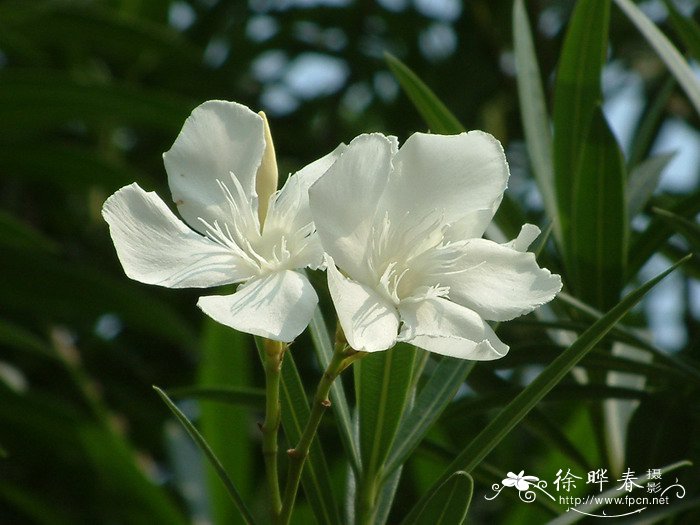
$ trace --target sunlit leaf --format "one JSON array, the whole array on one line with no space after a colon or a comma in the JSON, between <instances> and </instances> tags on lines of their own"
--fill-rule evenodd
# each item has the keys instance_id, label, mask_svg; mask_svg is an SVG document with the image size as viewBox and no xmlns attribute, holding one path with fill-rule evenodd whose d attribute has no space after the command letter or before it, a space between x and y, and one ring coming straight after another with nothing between
<instances>
[{"instance_id":1,"label":"sunlit leaf","mask_svg":"<svg viewBox=\"0 0 700 525\"><path fill-rule=\"evenodd\" d=\"M464 127L439 99L430 88L411 71L405 64L389 53L385 53L385 60L402 87L433 133L444 134L457 134L465 131Z\"/></svg>"},{"instance_id":2,"label":"sunlit leaf","mask_svg":"<svg viewBox=\"0 0 700 525\"><path fill-rule=\"evenodd\" d=\"M557 210L554 189L554 181L551 127L541 80L541 75L535 51L531 30L523 0L516 0L513 9L513 36L517 69L518 91L524 131L534 175L543 198L545 209L549 217L557 223ZM557 225L557 237L559 233Z\"/></svg>"},{"instance_id":3,"label":"sunlit leaf","mask_svg":"<svg viewBox=\"0 0 700 525\"><path fill-rule=\"evenodd\" d=\"M579 159L574 176L570 181L573 191L571 204L570 227L565 234L569 265L570 285L583 300L601 309L607 309L616 303L623 285L627 257L628 223L625 194L626 177L622 154L601 110L594 112L580 150Z\"/></svg>"},{"instance_id":4,"label":"sunlit leaf","mask_svg":"<svg viewBox=\"0 0 700 525\"><path fill-rule=\"evenodd\" d=\"M618 6L632 22L655 50L677 80L679 84L684 91L695 108L696 112L700 113L700 83L687 62L678 50L645 14L630 0L614 0Z\"/></svg>"}]
</instances>

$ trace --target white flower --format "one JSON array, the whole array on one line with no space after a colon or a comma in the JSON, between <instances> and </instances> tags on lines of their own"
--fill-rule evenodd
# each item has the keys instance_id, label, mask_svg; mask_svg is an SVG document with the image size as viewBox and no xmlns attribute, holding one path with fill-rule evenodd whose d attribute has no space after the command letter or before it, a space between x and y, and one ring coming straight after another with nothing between
<instances>
[{"instance_id":1,"label":"white flower","mask_svg":"<svg viewBox=\"0 0 700 525\"><path fill-rule=\"evenodd\" d=\"M524 475L524 470L521 470L517 475L512 472L507 472L507 478L503 479L502 482L503 485L509 487L515 487L520 492L528 490L531 484L540 480L534 476L529 476Z\"/></svg>"},{"instance_id":2,"label":"white flower","mask_svg":"<svg viewBox=\"0 0 700 525\"><path fill-rule=\"evenodd\" d=\"M336 160L341 148L293 174L281 190L276 191L276 163L265 120L242 105L223 101L208 101L194 110L170 150L163 155L172 197L188 226L176 217L154 192L146 192L135 183L120 189L105 202L103 210L118 256L127 275L140 282L172 288L202 288L234 283L243 283L233 295L201 297L197 304L209 316L221 323L242 331L281 341L291 341L306 328L317 302L317 295L306 277L296 270L306 267L316 268L323 264L323 254L308 208L308 187ZM267 206L258 206L258 193Z\"/></svg>"},{"instance_id":3,"label":"white flower","mask_svg":"<svg viewBox=\"0 0 700 525\"><path fill-rule=\"evenodd\" d=\"M538 266L534 254L524 252L540 231L533 225L525 225L517 239L503 246L481 238L502 199L509 173L502 147L493 136L478 131L452 136L413 134L398 151L397 139L379 134L364 135L355 139L328 171L310 189L311 210L328 259L329 289L349 345L358 350L370 352L388 349L400 340L443 355L479 360L495 359L506 354L508 347L500 341L485 320L503 321L522 315L551 300L561 288L561 278Z\"/></svg>"}]
</instances>

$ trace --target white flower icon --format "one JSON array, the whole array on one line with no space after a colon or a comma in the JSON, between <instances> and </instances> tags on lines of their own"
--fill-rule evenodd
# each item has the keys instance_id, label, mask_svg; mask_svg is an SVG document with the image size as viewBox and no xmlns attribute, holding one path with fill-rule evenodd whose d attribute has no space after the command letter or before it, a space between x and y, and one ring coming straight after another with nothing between
<instances>
[{"instance_id":1,"label":"white flower icon","mask_svg":"<svg viewBox=\"0 0 700 525\"><path fill-rule=\"evenodd\" d=\"M524 475L524 470L521 470L517 475L512 472L508 472L506 478L502 480L502 485L504 486L517 488L519 492L525 491L529 489L531 484L536 483L540 479L535 476Z\"/></svg>"}]
</instances>

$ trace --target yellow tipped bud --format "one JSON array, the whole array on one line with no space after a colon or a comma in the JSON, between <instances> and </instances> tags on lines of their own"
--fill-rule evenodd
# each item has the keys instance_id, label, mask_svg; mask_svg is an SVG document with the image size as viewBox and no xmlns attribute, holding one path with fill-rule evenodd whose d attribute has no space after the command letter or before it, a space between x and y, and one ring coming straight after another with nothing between
<instances>
[{"instance_id":1,"label":"yellow tipped bud","mask_svg":"<svg viewBox=\"0 0 700 525\"><path fill-rule=\"evenodd\" d=\"M267 213L269 200L270 196L277 190L278 180L278 170L273 142L268 121L264 112L260 111L258 114L262 117L264 124L265 141L266 145L260 166L259 166L256 179L256 190L258 197L258 214L261 225L263 224Z\"/></svg>"}]
</instances>

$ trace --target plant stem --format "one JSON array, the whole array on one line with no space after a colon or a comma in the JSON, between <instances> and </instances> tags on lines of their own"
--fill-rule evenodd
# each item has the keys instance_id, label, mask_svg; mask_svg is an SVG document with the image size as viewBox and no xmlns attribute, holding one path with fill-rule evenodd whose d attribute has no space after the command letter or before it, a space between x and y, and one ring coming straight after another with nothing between
<instances>
[{"instance_id":1,"label":"plant stem","mask_svg":"<svg viewBox=\"0 0 700 525\"><path fill-rule=\"evenodd\" d=\"M278 464L277 458L278 454L278 434L281 418L281 408L279 396L280 376L282 362L287 345L281 342L265 339L263 344L264 356L264 366L266 382L266 403L265 422L261 425L262 439L262 447L265 464L266 474L271 503L272 519L273 523L278 523L282 508L282 503L279 483Z\"/></svg>"},{"instance_id":2,"label":"plant stem","mask_svg":"<svg viewBox=\"0 0 700 525\"><path fill-rule=\"evenodd\" d=\"M312 403L310 415L297 446L287 451L290 461L279 523L283 525L287 525L291 517L305 461L323 415L331 405L328 395L334 381L351 363L365 355L365 352L358 352L348 347L341 329L336 333L336 342L333 355L318 385Z\"/></svg>"}]
</instances>

